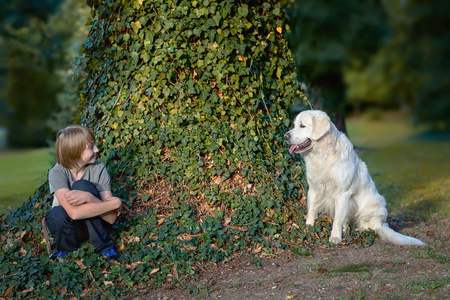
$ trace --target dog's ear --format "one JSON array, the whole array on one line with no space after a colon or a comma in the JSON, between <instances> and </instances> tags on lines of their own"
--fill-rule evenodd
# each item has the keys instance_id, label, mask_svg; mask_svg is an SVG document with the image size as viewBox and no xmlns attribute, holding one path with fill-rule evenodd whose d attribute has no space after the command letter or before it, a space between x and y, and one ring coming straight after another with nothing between
<instances>
[{"instance_id":1,"label":"dog's ear","mask_svg":"<svg viewBox=\"0 0 450 300\"><path fill-rule=\"evenodd\" d=\"M324 115L320 114L322 115L318 115L314 116L313 121L312 139L314 140L318 140L322 137L329 131L331 126L330 123L328 116Z\"/></svg>"}]
</instances>

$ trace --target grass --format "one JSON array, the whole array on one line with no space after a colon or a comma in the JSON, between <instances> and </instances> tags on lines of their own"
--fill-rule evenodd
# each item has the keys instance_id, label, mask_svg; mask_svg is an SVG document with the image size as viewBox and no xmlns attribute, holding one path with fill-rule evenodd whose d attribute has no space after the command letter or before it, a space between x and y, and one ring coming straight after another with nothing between
<instances>
[{"instance_id":1,"label":"grass","mask_svg":"<svg viewBox=\"0 0 450 300\"><path fill-rule=\"evenodd\" d=\"M442 278L433 280L420 280L410 284L410 289L415 293L426 290L434 290L441 287L447 286L450 282L450 277L446 277Z\"/></svg>"},{"instance_id":2,"label":"grass","mask_svg":"<svg viewBox=\"0 0 450 300\"><path fill-rule=\"evenodd\" d=\"M33 195L35 190L45 182L47 177L48 171L52 166L52 161L54 161L54 156L48 148L43 149L14 151L6 151L0 152L0 214L6 214L10 211L18 208Z\"/></svg>"},{"instance_id":3,"label":"grass","mask_svg":"<svg viewBox=\"0 0 450 300\"><path fill-rule=\"evenodd\" d=\"M423 219L428 219L432 216L442 219L449 218L450 214L449 198L450 190L450 142L448 135L439 135L427 133L425 128L416 128L408 124L407 119L397 114L386 114L384 119L376 121L366 120L362 118L349 120L348 125L349 136L355 146L360 148L360 157L366 163L379 191L386 199L390 216L400 213L408 217Z\"/></svg>"}]
</instances>

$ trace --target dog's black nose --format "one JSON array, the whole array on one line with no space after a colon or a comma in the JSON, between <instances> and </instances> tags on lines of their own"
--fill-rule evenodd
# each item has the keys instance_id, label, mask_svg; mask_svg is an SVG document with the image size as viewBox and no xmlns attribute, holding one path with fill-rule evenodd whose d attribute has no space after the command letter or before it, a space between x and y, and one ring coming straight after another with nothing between
<instances>
[{"instance_id":1,"label":"dog's black nose","mask_svg":"<svg viewBox=\"0 0 450 300\"><path fill-rule=\"evenodd\" d=\"M288 141L289 139L289 133L285 133L284 135L284 139Z\"/></svg>"}]
</instances>

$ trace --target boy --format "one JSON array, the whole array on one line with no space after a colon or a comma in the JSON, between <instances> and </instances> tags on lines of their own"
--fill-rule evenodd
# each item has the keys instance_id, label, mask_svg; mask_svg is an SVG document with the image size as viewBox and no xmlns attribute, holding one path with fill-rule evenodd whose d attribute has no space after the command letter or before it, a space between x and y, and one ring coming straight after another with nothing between
<instances>
[{"instance_id":1,"label":"boy","mask_svg":"<svg viewBox=\"0 0 450 300\"><path fill-rule=\"evenodd\" d=\"M112 259L117 259L119 255L114 246L113 242L108 236L108 224L113 224L116 220L122 203L120 199L112 195L110 184L110 177L105 165L96 160L99 149L95 146L95 139L91 130L83 126L77 125L72 125L62 129L58 132L55 147L57 160L57 164L50 170L49 175L50 192L55 194L52 207L47 213L45 219L48 228L56 241L56 248L50 257L53 260L59 257L66 257L68 251L75 251L81 242L89 238L90 241L103 256Z\"/></svg>"}]
</instances>

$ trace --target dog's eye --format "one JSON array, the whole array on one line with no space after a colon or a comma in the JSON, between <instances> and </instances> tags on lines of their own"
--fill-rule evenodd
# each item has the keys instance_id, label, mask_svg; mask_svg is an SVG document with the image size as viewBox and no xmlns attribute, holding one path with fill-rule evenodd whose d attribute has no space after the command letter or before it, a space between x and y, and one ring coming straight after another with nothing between
<instances>
[{"instance_id":1,"label":"dog's eye","mask_svg":"<svg viewBox=\"0 0 450 300\"><path fill-rule=\"evenodd\" d=\"M305 128L306 126L304 124L300 124L300 128Z\"/></svg>"}]
</instances>

